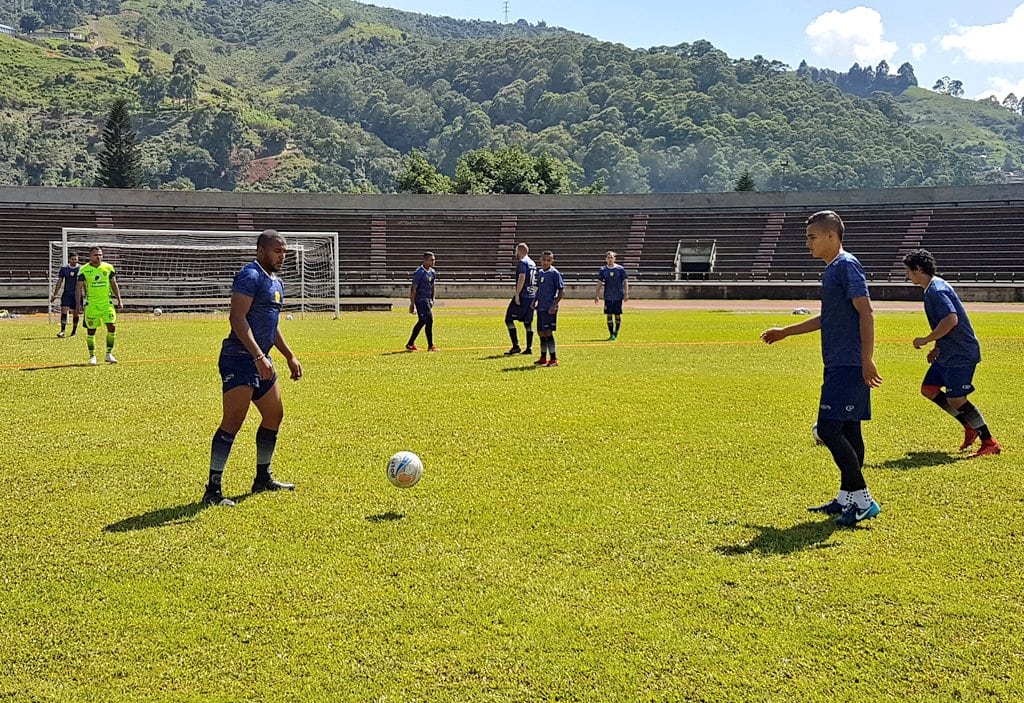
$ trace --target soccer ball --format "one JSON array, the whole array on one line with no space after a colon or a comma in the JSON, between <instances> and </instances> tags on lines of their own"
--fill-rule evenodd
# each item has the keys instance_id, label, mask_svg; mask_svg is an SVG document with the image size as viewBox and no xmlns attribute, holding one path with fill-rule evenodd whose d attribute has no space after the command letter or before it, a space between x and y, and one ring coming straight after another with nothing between
<instances>
[{"instance_id":1,"label":"soccer ball","mask_svg":"<svg viewBox=\"0 0 1024 703\"><path fill-rule=\"evenodd\" d=\"M153 311L154 316L158 316L162 315L162 309L160 308L155 308Z\"/></svg>"},{"instance_id":2,"label":"soccer ball","mask_svg":"<svg viewBox=\"0 0 1024 703\"><path fill-rule=\"evenodd\" d=\"M811 428L812 436L816 445L820 446L824 444L819 435L817 429L817 423L814 423Z\"/></svg>"},{"instance_id":3,"label":"soccer ball","mask_svg":"<svg viewBox=\"0 0 1024 703\"><path fill-rule=\"evenodd\" d=\"M388 461L386 471L388 480L395 486L399 488L408 488L413 486L420 480L423 470L423 463L417 455L408 451L400 451L392 456Z\"/></svg>"},{"instance_id":4,"label":"soccer ball","mask_svg":"<svg viewBox=\"0 0 1024 703\"><path fill-rule=\"evenodd\" d=\"M292 320L294 319L292 314L287 314L286 316L286 320Z\"/></svg>"}]
</instances>

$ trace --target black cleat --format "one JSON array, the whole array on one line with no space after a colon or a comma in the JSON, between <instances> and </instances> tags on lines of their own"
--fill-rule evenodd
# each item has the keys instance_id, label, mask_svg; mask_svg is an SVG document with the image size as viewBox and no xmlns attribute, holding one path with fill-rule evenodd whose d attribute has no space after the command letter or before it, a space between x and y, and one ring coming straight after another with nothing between
<instances>
[{"instance_id":1,"label":"black cleat","mask_svg":"<svg viewBox=\"0 0 1024 703\"><path fill-rule=\"evenodd\" d=\"M505 352L504 355L509 356L516 355L522 353L521 349L518 345L514 345L511 349Z\"/></svg>"},{"instance_id":2,"label":"black cleat","mask_svg":"<svg viewBox=\"0 0 1024 703\"><path fill-rule=\"evenodd\" d=\"M269 492L285 490L291 491L295 490L295 484L281 482L276 480L272 477L266 480L255 479L251 491L254 494L264 492Z\"/></svg>"},{"instance_id":3,"label":"black cleat","mask_svg":"<svg viewBox=\"0 0 1024 703\"><path fill-rule=\"evenodd\" d=\"M528 347L522 351L521 354L526 355L532 355L533 353L532 348Z\"/></svg>"},{"instance_id":4,"label":"black cleat","mask_svg":"<svg viewBox=\"0 0 1024 703\"><path fill-rule=\"evenodd\" d=\"M236 503L228 498L224 497L220 489L213 489L207 488L202 499L202 503L207 506L235 507Z\"/></svg>"}]
</instances>

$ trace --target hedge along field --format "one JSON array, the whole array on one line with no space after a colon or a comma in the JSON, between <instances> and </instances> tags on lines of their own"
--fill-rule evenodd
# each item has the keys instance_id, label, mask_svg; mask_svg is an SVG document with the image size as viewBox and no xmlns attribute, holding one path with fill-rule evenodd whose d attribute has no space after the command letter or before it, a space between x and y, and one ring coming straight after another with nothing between
<instances>
[{"instance_id":1,"label":"hedge along field","mask_svg":"<svg viewBox=\"0 0 1024 703\"><path fill-rule=\"evenodd\" d=\"M87 366L84 338L54 339L56 327L35 319L0 320L4 406L0 572L0 699L54 701L328 700L439 701L825 700L868 696L883 700L1012 700L1024 698L1022 548L1020 357L1024 347L1018 314L973 313L984 351L972 398L1005 448L1002 456L963 460L959 425L918 394L925 358L909 341L927 331L923 313L878 313L876 359L885 383L873 396L874 420L865 425L868 483L883 507L880 517L848 531L804 510L834 495L839 476L826 451L810 441L822 371L816 334L763 346L759 332L797 319L787 314L626 310L618 342L609 342L601 313L570 307L559 316L559 369L536 369L530 357L508 357L501 309L480 307L436 310L437 354L400 352L415 318L402 311L282 321L282 330L304 364L305 379L282 382L286 414L274 462L275 475L299 484L295 493L251 496L256 415L240 431L225 476L225 493L241 502L235 509L200 509L211 437L221 414L216 359L227 318L126 317L118 324L117 365ZM386 482L384 462L402 448L418 452L426 465L423 481L404 492Z\"/></svg>"}]
</instances>

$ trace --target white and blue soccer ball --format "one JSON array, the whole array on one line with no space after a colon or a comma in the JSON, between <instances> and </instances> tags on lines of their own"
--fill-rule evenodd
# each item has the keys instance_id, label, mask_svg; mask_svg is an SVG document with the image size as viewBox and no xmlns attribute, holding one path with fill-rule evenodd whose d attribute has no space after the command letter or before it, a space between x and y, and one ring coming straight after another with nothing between
<instances>
[{"instance_id":1,"label":"white and blue soccer ball","mask_svg":"<svg viewBox=\"0 0 1024 703\"><path fill-rule=\"evenodd\" d=\"M292 314L286 314L286 320L292 320L294 319Z\"/></svg>"},{"instance_id":2,"label":"white and blue soccer ball","mask_svg":"<svg viewBox=\"0 0 1024 703\"><path fill-rule=\"evenodd\" d=\"M387 478L393 485L399 488L408 488L413 486L422 478L423 466L422 460L414 453L409 451L400 451L392 456L387 463Z\"/></svg>"},{"instance_id":3,"label":"white and blue soccer ball","mask_svg":"<svg viewBox=\"0 0 1024 703\"><path fill-rule=\"evenodd\" d=\"M154 316L158 317L162 315L162 309L160 308L154 308L153 312Z\"/></svg>"}]
</instances>

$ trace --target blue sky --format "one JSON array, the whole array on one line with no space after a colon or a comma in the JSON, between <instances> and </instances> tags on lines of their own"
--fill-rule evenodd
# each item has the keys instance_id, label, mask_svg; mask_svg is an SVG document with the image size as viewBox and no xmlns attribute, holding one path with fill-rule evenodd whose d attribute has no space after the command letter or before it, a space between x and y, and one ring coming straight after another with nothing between
<instances>
[{"instance_id":1,"label":"blue sky","mask_svg":"<svg viewBox=\"0 0 1024 703\"><path fill-rule=\"evenodd\" d=\"M794 0L784 3L737 0L727 3L689 3L676 0L632 0L625 2L566 0L509 0L509 20L541 21L635 48L707 40L734 58L760 55L797 66L802 58L815 66L846 70L855 62L873 66L885 58L894 72L904 60L913 63L920 86L929 88L944 74L964 82L966 98L995 93L1001 100L1009 91L1024 97L1024 0L978 0L953 2L949 0L847 3ZM422 13L468 19L504 21L503 0L378 0L374 4Z\"/></svg>"}]
</instances>

